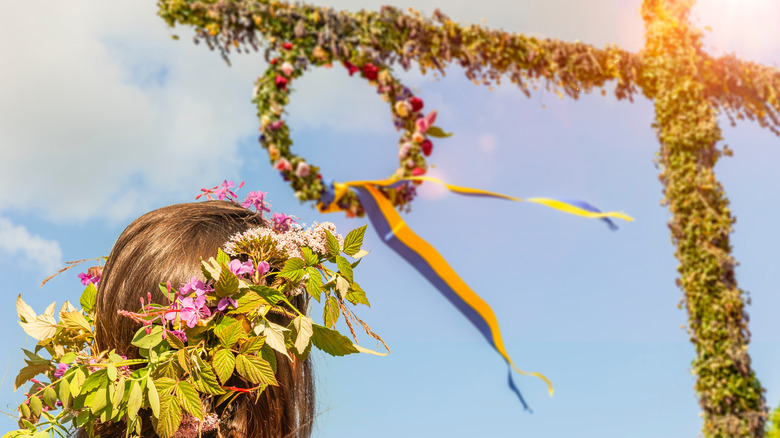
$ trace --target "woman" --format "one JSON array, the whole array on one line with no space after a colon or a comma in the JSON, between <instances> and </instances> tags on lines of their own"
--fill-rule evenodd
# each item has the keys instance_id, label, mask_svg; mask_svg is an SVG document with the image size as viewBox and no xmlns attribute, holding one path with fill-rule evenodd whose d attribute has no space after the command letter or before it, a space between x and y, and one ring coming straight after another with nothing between
<instances>
[{"instance_id":1,"label":"woman","mask_svg":"<svg viewBox=\"0 0 780 438\"><path fill-rule=\"evenodd\" d=\"M139 297L151 292L153 301L162 303L166 300L158 288L159 281L168 281L176 285L184 283L194 276L201 276L201 258L208 259L234 235L266 224L257 214L230 202L220 201L209 201L168 206L145 214L130 224L119 237L111 252L100 279L96 303L95 326L96 341L100 350L115 350L118 354L138 358L137 349L131 345L131 339L139 327L134 321L118 314L118 310L137 311L140 306ZM277 386L269 386L256 401L255 395L242 395L227 407L212 408L214 400L203 400L206 412L216 413L220 420L216 429L203 435L229 438L260 437L272 438L288 437L305 438L311 435L314 406L314 391L310 361L290 360L277 352ZM127 426L123 423L96 424L93 434L111 438L125 436ZM299 294L291 302L304 313L309 305L306 294ZM144 436L155 436L149 412L144 419ZM270 315L276 323L287 325L290 321L279 315ZM81 430L79 436L87 436Z\"/></svg>"}]
</instances>

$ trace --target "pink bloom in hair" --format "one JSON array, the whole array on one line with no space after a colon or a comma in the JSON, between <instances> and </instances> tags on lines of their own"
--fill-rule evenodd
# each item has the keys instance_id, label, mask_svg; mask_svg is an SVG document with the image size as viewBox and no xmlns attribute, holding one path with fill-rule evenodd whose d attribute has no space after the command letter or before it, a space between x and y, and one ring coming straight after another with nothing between
<instances>
[{"instance_id":1,"label":"pink bloom in hair","mask_svg":"<svg viewBox=\"0 0 780 438\"><path fill-rule=\"evenodd\" d=\"M247 261L242 263L240 260L234 259L230 261L228 266L231 272L237 276L245 274L253 274L255 270L254 266L252 261Z\"/></svg>"},{"instance_id":2,"label":"pink bloom in hair","mask_svg":"<svg viewBox=\"0 0 780 438\"><path fill-rule=\"evenodd\" d=\"M295 223L291 216L288 216L282 213L274 213L272 217L274 224L274 229L277 231L285 232L289 230L289 226L291 223Z\"/></svg>"},{"instance_id":3,"label":"pink bloom in hair","mask_svg":"<svg viewBox=\"0 0 780 438\"><path fill-rule=\"evenodd\" d=\"M219 200L223 200L229 196L235 199L236 195L231 189L236 185L232 180L224 180L222 184L214 191L214 195L215 194Z\"/></svg>"},{"instance_id":4,"label":"pink bloom in hair","mask_svg":"<svg viewBox=\"0 0 780 438\"><path fill-rule=\"evenodd\" d=\"M194 291L198 296L204 295L205 293L213 291L214 289L200 281L197 276L193 276L188 283L183 284L179 290L179 294L186 295Z\"/></svg>"}]
</instances>

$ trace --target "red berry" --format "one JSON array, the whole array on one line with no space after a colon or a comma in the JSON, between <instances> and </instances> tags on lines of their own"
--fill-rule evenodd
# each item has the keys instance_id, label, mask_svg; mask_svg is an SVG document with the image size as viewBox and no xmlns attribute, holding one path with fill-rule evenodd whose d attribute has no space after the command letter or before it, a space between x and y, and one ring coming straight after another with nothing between
<instances>
[{"instance_id":1,"label":"red berry","mask_svg":"<svg viewBox=\"0 0 780 438\"><path fill-rule=\"evenodd\" d=\"M285 50L289 50L293 48L293 47L292 43L288 42L285 42L282 46Z\"/></svg>"},{"instance_id":2,"label":"red berry","mask_svg":"<svg viewBox=\"0 0 780 438\"><path fill-rule=\"evenodd\" d=\"M425 139L421 144L422 152L423 152L425 156L430 156L431 152L432 154L433 145L431 141L427 139Z\"/></svg>"},{"instance_id":3,"label":"red berry","mask_svg":"<svg viewBox=\"0 0 780 438\"><path fill-rule=\"evenodd\" d=\"M276 58L272 58L270 62L272 65L276 65L278 61L278 59Z\"/></svg>"},{"instance_id":4,"label":"red berry","mask_svg":"<svg viewBox=\"0 0 780 438\"><path fill-rule=\"evenodd\" d=\"M278 89L285 90L288 83L288 80L282 76L278 74L275 78L275 84Z\"/></svg>"},{"instance_id":5,"label":"red berry","mask_svg":"<svg viewBox=\"0 0 780 438\"><path fill-rule=\"evenodd\" d=\"M371 63L367 63L362 67L363 74L367 79L372 81L377 79L378 75L379 69Z\"/></svg>"},{"instance_id":6,"label":"red berry","mask_svg":"<svg viewBox=\"0 0 780 438\"><path fill-rule=\"evenodd\" d=\"M344 62L344 65L348 70L349 75L351 76L356 72L360 70L359 68L350 62L349 61L345 61L347 62Z\"/></svg>"},{"instance_id":7,"label":"red berry","mask_svg":"<svg viewBox=\"0 0 780 438\"><path fill-rule=\"evenodd\" d=\"M425 174L425 169L419 167L415 167L412 171L412 175L415 176L421 176Z\"/></svg>"},{"instance_id":8,"label":"red berry","mask_svg":"<svg viewBox=\"0 0 780 438\"><path fill-rule=\"evenodd\" d=\"M418 97L415 96L410 99L410 103L414 112L418 112L419 111L423 108L424 104L423 100Z\"/></svg>"}]
</instances>

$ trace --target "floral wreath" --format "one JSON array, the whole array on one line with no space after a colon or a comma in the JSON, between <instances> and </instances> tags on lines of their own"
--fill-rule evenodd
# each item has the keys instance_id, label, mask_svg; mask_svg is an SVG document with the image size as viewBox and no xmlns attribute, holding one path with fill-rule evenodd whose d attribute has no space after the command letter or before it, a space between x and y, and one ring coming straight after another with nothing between
<instances>
[{"instance_id":1,"label":"floral wreath","mask_svg":"<svg viewBox=\"0 0 780 438\"><path fill-rule=\"evenodd\" d=\"M85 287L77 309L67 301L57 313L53 302L40 316L18 296L16 304L21 327L38 342L33 351L24 350L26 365L15 378L15 390L31 381L25 400L18 408L20 429L3 434L3 438L40 438L56 434L66 438L71 428L83 428L91 437L96 422L127 422L127 436L140 436L142 429L141 408L151 411L153 427L161 438L192 438L219 427L219 416L204 410L203 400L212 397L214 406L227 405L243 394L257 396L269 386L277 385L275 351L290 359L305 360L313 346L335 357L360 352L384 355L358 345L354 325L358 324L389 351L384 343L347 305L369 305L366 294L354 280L354 270L367 252L361 248L366 226L350 231L343 239L332 223L317 223L306 229L290 216L276 212L267 220L262 215L271 211L263 192L250 192L241 206L255 209L265 225L233 236L214 257L200 261L205 282L196 277L177 287L166 281L158 286L169 302L162 304L151 303L151 292L139 297L141 305L139 312L118 311L140 325L131 343L139 349L140 359L129 359L112 351L96 350L94 322L96 294L103 267L98 266L78 275ZM303 293L325 305L321 325L292 305L288 299ZM232 180L198 195L237 202ZM286 327L268 320L268 313L284 314L292 320ZM333 329L342 314L353 339ZM226 386L235 375L243 383L239 386ZM61 272L76 266L75 261Z\"/></svg>"},{"instance_id":2,"label":"floral wreath","mask_svg":"<svg viewBox=\"0 0 780 438\"><path fill-rule=\"evenodd\" d=\"M273 41L265 54L270 66L256 83L253 102L257 105L260 124L259 142L267 151L272 164L290 184L300 201L316 201L324 208L335 202L338 209L346 212L349 217L362 216L364 212L357 195L351 189L336 198L333 181L323 180L318 167L310 164L302 157L291 152L292 142L289 129L282 117L289 100L291 82L302 75L309 65L331 67L333 60L332 53L315 44L294 46L290 41L280 45ZM451 135L434 125L437 113L433 111L423 114L424 102L392 75L390 66L361 52L343 58L342 62L352 77L357 72L370 83L390 106L394 125L401 133L398 149L399 165L392 177L398 178L423 176L428 168L425 157L430 156L434 148L430 137L444 138ZM407 206L416 195L415 183L408 183L381 189L395 207ZM271 53L277 53L276 57L269 59Z\"/></svg>"}]
</instances>

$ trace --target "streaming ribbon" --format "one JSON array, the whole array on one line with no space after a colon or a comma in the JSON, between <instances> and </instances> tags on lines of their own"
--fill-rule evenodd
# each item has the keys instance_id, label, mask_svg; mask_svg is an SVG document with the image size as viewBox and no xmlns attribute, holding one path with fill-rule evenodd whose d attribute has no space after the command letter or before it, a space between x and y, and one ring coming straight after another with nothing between
<instances>
[{"instance_id":1,"label":"streaming ribbon","mask_svg":"<svg viewBox=\"0 0 780 438\"><path fill-rule=\"evenodd\" d=\"M435 178L422 176L406 178L371 181L355 181L344 183L333 183L333 192L324 197L318 207L322 213L341 211L336 202L351 188L355 190L366 213L381 239L419 272L468 319L503 358L508 366L508 385L517 396L525 409L530 410L522 395L514 382L511 369L523 375L535 376L543 380L547 385L549 393L553 394L552 383L541 373L522 371L515 366L505 349L496 317L489 305L468 286L437 251L408 227L388 199L377 188L418 181L428 181L443 185L451 191L463 195L499 198L518 202L523 201L537 203L568 213L590 218L597 218L603 220L614 230L617 226L608 218L619 218L629 221L633 220L630 216L615 212L602 212L591 205L582 201L560 200L548 198L532 198L524 199L482 190L451 185Z\"/></svg>"}]
</instances>

